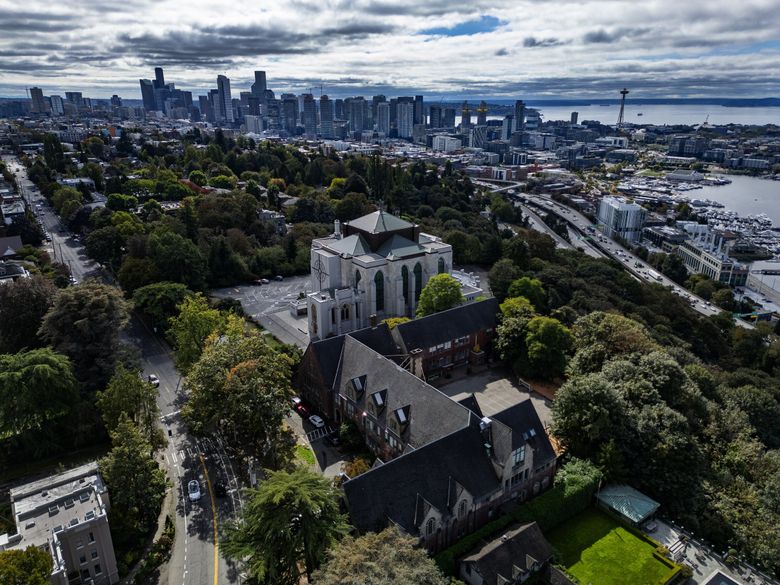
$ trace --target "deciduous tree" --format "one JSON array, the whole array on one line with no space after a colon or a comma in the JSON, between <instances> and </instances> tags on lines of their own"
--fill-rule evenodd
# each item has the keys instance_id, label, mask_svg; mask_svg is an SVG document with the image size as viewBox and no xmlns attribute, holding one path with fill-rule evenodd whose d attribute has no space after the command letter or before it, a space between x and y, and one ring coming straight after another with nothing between
<instances>
[{"instance_id":1,"label":"deciduous tree","mask_svg":"<svg viewBox=\"0 0 780 585\"><path fill-rule=\"evenodd\" d=\"M0 582L4 585L49 585L50 581L53 562L50 554L34 546L29 546L24 550L10 550L0 551Z\"/></svg>"},{"instance_id":2,"label":"deciduous tree","mask_svg":"<svg viewBox=\"0 0 780 585\"><path fill-rule=\"evenodd\" d=\"M463 303L464 298L461 292L460 283L454 278L448 274L437 274L431 278L423 288L421 292L417 309L417 316L421 317L452 308Z\"/></svg>"}]
</instances>

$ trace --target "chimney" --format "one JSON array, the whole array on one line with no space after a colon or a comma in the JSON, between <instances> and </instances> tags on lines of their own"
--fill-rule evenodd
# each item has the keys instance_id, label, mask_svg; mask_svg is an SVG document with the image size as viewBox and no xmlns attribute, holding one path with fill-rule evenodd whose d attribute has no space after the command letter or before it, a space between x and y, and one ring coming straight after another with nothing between
<instances>
[{"instance_id":1,"label":"chimney","mask_svg":"<svg viewBox=\"0 0 780 585\"><path fill-rule=\"evenodd\" d=\"M342 237L341 228L341 224L340 220L336 219L334 222L334 235L337 239L341 239Z\"/></svg>"},{"instance_id":2,"label":"chimney","mask_svg":"<svg viewBox=\"0 0 780 585\"><path fill-rule=\"evenodd\" d=\"M484 443L484 446L489 457L493 457L492 430L491 419L488 417L483 417L480 421L480 429Z\"/></svg>"}]
</instances>

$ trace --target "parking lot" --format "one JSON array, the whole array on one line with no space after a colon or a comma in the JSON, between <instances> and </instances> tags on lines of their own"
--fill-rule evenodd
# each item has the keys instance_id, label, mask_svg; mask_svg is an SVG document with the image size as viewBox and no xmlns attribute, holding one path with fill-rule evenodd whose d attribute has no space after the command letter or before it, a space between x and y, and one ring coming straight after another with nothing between
<instances>
[{"instance_id":1,"label":"parking lot","mask_svg":"<svg viewBox=\"0 0 780 585\"><path fill-rule=\"evenodd\" d=\"M544 426L548 426L551 421L551 402L537 393L529 392L515 382L515 378L508 370L498 367L493 367L485 372L469 375L438 388L446 395L457 401L461 400L471 394L475 395L485 416L490 416L515 405L527 399L531 399Z\"/></svg>"}]
</instances>

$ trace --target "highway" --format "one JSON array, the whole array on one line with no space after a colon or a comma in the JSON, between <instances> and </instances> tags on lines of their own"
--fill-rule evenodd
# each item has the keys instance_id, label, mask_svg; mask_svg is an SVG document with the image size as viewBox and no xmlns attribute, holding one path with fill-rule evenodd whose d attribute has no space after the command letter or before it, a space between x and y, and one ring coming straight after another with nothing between
<instances>
[{"instance_id":1,"label":"highway","mask_svg":"<svg viewBox=\"0 0 780 585\"><path fill-rule=\"evenodd\" d=\"M598 241L591 247L596 247L607 256L622 264L624 268L637 278L650 283L660 284L687 300L692 308L704 316L711 316L722 312L719 308L661 274L651 266L616 242L601 235L597 231L591 234L591 238ZM566 220L571 228L583 237L589 234L589 229L594 227L591 221L583 215L575 210L553 200L551 195L541 194L519 193L520 182L494 189L493 192L498 193L514 190L516 192L508 194L511 199L521 198L543 209L556 214ZM753 329L754 325L740 319L735 319L735 323L743 328Z\"/></svg>"},{"instance_id":2,"label":"highway","mask_svg":"<svg viewBox=\"0 0 780 585\"><path fill-rule=\"evenodd\" d=\"M214 585L240 582L238 571L219 554L219 537L221 526L236 515L241 505L241 486L223 441L217 436L197 440L189 434L180 416L180 410L186 399L180 374L175 367L171 348L143 323L138 317L133 315L123 335L124 340L139 349L142 366L142 376L156 375L160 381L158 399L161 416L160 423L168 440L168 446L157 455L168 475L175 497L176 536L170 560L160 573L160 585ZM51 242L45 246L55 259L68 265L74 278L78 281L91 277L108 280L101 266L89 259L80 243L74 239L32 182L28 179L25 167L15 157L3 156L3 160L16 175L24 198L33 209L41 202L37 218L51 235ZM194 478L200 483L201 499L191 503L187 494L187 483ZM213 487L218 481L226 487L226 495L218 498Z\"/></svg>"}]
</instances>

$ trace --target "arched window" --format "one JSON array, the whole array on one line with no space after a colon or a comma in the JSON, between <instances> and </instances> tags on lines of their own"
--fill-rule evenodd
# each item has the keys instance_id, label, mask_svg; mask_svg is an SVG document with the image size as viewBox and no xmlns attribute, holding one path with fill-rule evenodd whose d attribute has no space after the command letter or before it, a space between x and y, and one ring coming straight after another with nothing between
<instances>
[{"instance_id":1,"label":"arched window","mask_svg":"<svg viewBox=\"0 0 780 585\"><path fill-rule=\"evenodd\" d=\"M361 278L361 274L358 269L355 272L355 289L358 289Z\"/></svg>"},{"instance_id":2,"label":"arched window","mask_svg":"<svg viewBox=\"0 0 780 585\"><path fill-rule=\"evenodd\" d=\"M317 312L317 305L312 304L311 309L311 325L312 333L315 337L318 333Z\"/></svg>"},{"instance_id":3,"label":"arched window","mask_svg":"<svg viewBox=\"0 0 780 585\"><path fill-rule=\"evenodd\" d=\"M438 261L438 273L441 274L446 272L446 266L445 262L443 258L439 258Z\"/></svg>"},{"instance_id":4,"label":"arched window","mask_svg":"<svg viewBox=\"0 0 780 585\"><path fill-rule=\"evenodd\" d=\"M415 266L413 271L414 275L415 289L415 302L419 301L420 296L422 287L422 269L419 261Z\"/></svg>"},{"instance_id":5,"label":"arched window","mask_svg":"<svg viewBox=\"0 0 780 585\"><path fill-rule=\"evenodd\" d=\"M426 535L430 537L433 533L435 528L435 519L431 518L432 519L429 519L426 525Z\"/></svg>"},{"instance_id":6,"label":"arched window","mask_svg":"<svg viewBox=\"0 0 780 585\"><path fill-rule=\"evenodd\" d=\"M375 286L376 297L375 306L376 311L383 311L385 307L384 288L384 277L382 271L377 272L374 278Z\"/></svg>"},{"instance_id":7,"label":"arched window","mask_svg":"<svg viewBox=\"0 0 780 585\"><path fill-rule=\"evenodd\" d=\"M409 301L409 272L407 266L404 265L402 268L402 278L403 296L405 305L408 305Z\"/></svg>"},{"instance_id":8,"label":"arched window","mask_svg":"<svg viewBox=\"0 0 780 585\"><path fill-rule=\"evenodd\" d=\"M459 505L458 512L458 518L462 518L465 517L467 509L467 504L466 500L462 500Z\"/></svg>"},{"instance_id":9,"label":"arched window","mask_svg":"<svg viewBox=\"0 0 780 585\"><path fill-rule=\"evenodd\" d=\"M345 321L349 320L350 316L350 314L349 305L345 304L341 306L341 321Z\"/></svg>"}]
</instances>

